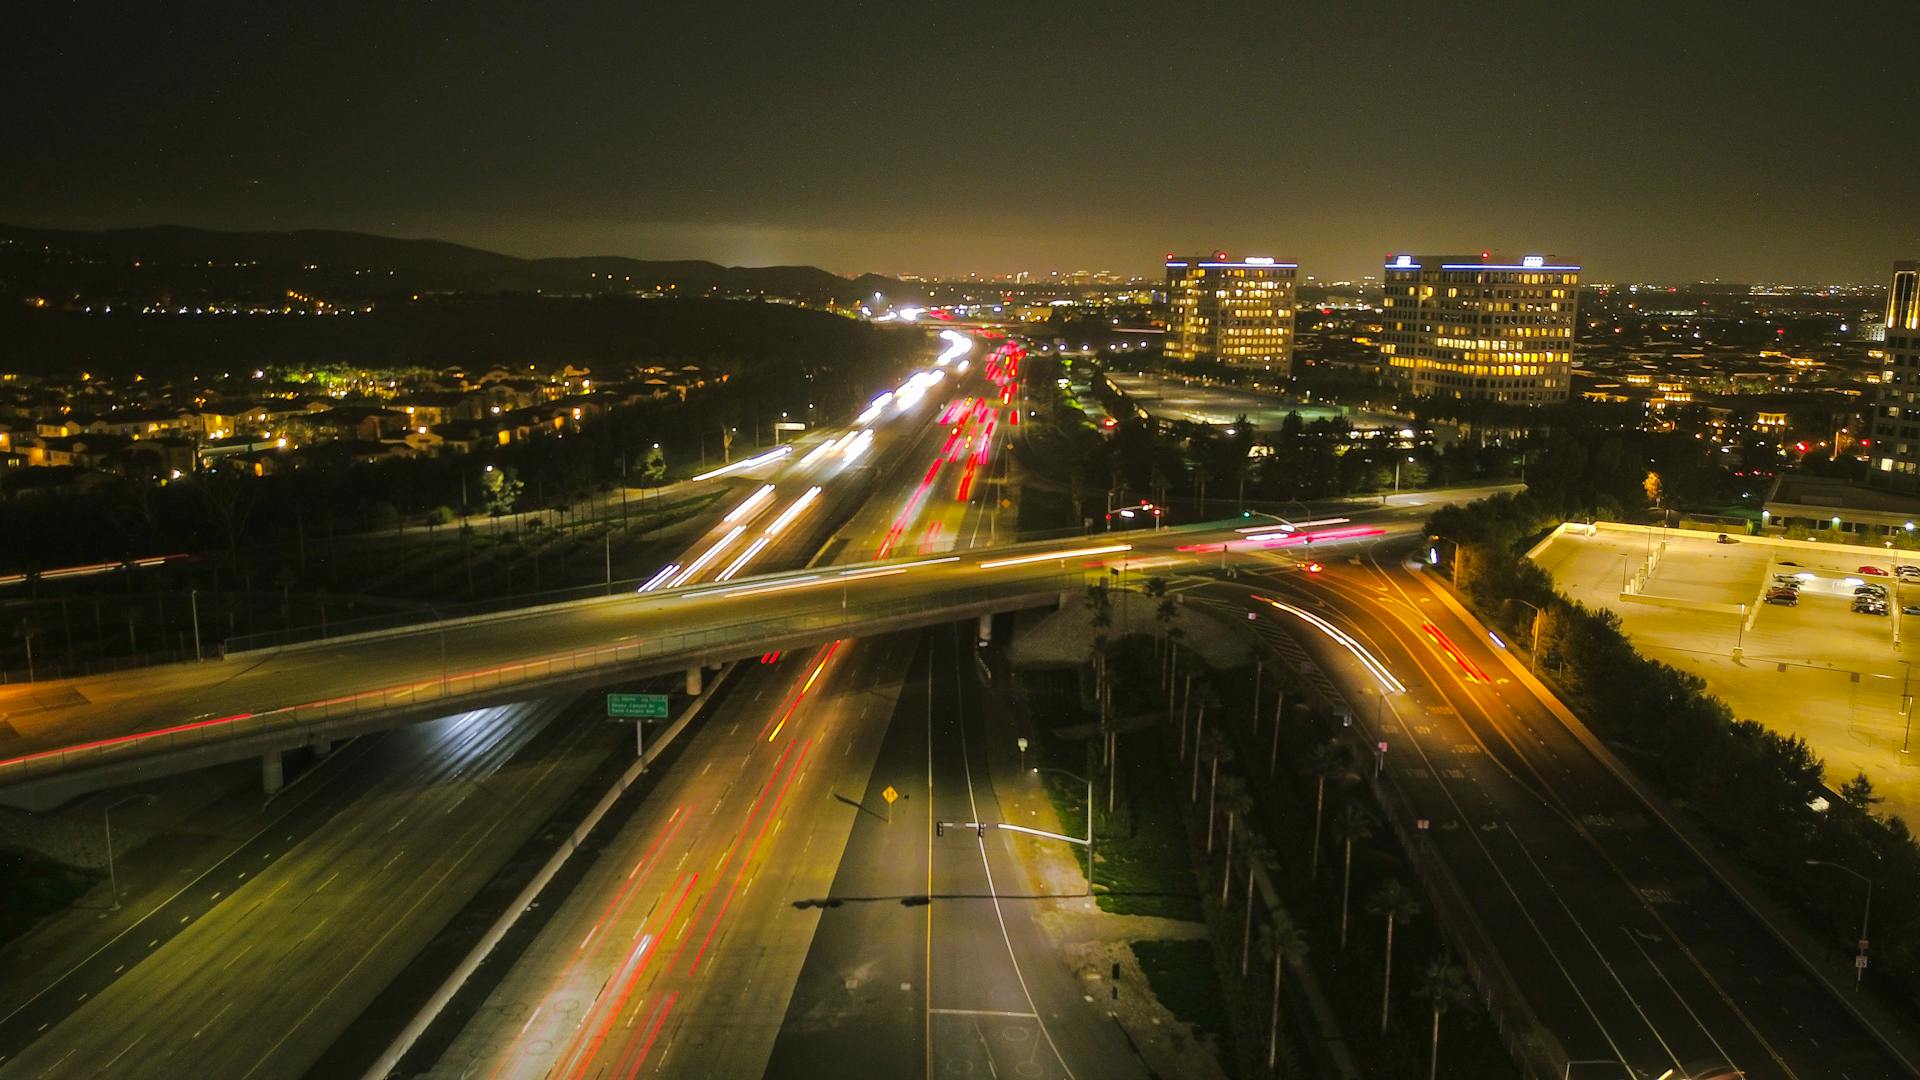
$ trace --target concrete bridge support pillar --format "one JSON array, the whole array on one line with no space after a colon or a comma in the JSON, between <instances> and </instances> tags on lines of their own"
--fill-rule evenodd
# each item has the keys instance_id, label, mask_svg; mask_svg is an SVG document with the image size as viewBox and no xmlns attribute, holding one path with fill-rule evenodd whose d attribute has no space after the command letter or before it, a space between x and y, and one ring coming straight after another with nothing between
<instances>
[{"instance_id":1,"label":"concrete bridge support pillar","mask_svg":"<svg viewBox=\"0 0 1920 1080\"><path fill-rule=\"evenodd\" d=\"M982 645L990 643L992 639L992 628L994 615L990 614L984 614L978 617L977 642Z\"/></svg>"},{"instance_id":2,"label":"concrete bridge support pillar","mask_svg":"<svg viewBox=\"0 0 1920 1080\"><path fill-rule=\"evenodd\" d=\"M333 745L332 739L324 735L315 735L310 740L310 746L316 756L324 757L330 753Z\"/></svg>"},{"instance_id":3,"label":"concrete bridge support pillar","mask_svg":"<svg viewBox=\"0 0 1920 1080\"><path fill-rule=\"evenodd\" d=\"M262 770L262 784L264 793L271 795L280 791L285 786L281 751L268 751L261 756Z\"/></svg>"},{"instance_id":4,"label":"concrete bridge support pillar","mask_svg":"<svg viewBox=\"0 0 1920 1080\"><path fill-rule=\"evenodd\" d=\"M703 667L696 665L686 669L685 680L686 693L690 696L698 696L703 690Z\"/></svg>"}]
</instances>

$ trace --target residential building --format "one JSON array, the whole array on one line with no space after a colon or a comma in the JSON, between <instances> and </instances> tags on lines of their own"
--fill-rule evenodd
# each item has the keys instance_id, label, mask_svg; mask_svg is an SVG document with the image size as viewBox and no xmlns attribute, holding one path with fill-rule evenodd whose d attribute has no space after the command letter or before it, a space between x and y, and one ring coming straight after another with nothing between
<instances>
[{"instance_id":1,"label":"residential building","mask_svg":"<svg viewBox=\"0 0 1920 1080\"><path fill-rule=\"evenodd\" d=\"M1509 257L1483 253L1469 256L1399 255L1385 264L1382 329L1379 338L1381 372L1392 386L1411 395L1533 404L1563 402L1570 397L1573 340L1580 266L1539 256Z\"/></svg>"},{"instance_id":2,"label":"residential building","mask_svg":"<svg viewBox=\"0 0 1920 1080\"><path fill-rule=\"evenodd\" d=\"M1889 291L1879 382L1871 427L1870 481L1876 486L1905 493L1920 493L1920 261L1896 261Z\"/></svg>"},{"instance_id":3,"label":"residential building","mask_svg":"<svg viewBox=\"0 0 1920 1080\"><path fill-rule=\"evenodd\" d=\"M1293 352L1297 264L1279 262L1270 257L1250 256L1235 261L1220 251L1209 256L1169 257L1165 260L1169 317L1164 349L1168 359L1189 362L1205 360L1266 370L1283 376L1290 373Z\"/></svg>"}]
</instances>

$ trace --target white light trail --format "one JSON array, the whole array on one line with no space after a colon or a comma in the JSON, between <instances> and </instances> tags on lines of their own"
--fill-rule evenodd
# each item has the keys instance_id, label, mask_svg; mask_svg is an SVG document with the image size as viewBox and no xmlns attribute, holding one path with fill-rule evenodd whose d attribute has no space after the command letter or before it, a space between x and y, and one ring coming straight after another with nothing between
<instances>
[{"instance_id":1,"label":"white light trail","mask_svg":"<svg viewBox=\"0 0 1920 1080\"><path fill-rule=\"evenodd\" d=\"M822 488L818 486L813 486L795 500L771 523L765 528L765 536L770 538L777 536L820 495Z\"/></svg>"},{"instance_id":2,"label":"white light trail","mask_svg":"<svg viewBox=\"0 0 1920 1080\"><path fill-rule=\"evenodd\" d=\"M935 361L936 365L943 367L969 353L973 347L972 338L953 330L949 329L941 331L940 338L948 342L948 347Z\"/></svg>"},{"instance_id":3,"label":"white light trail","mask_svg":"<svg viewBox=\"0 0 1920 1080\"><path fill-rule=\"evenodd\" d=\"M1348 634L1319 616L1294 606L1267 597L1255 596L1254 599L1261 600L1280 610L1296 615L1348 650L1380 683L1386 691L1394 693L1405 693L1405 686L1396 679L1386 667L1357 641Z\"/></svg>"},{"instance_id":4,"label":"white light trail","mask_svg":"<svg viewBox=\"0 0 1920 1080\"><path fill-rule=\"evenodd\" d=\"M1127 544L1109 545L1050 552L985 561L977 565L982 569L994 569L1040 562L1130 551L1133 545Z\"/></svg>"},{"instance_id":5,"label":"white light trail","mask_svg":"<svg viewBox=\"0 0 1920 1080\"><path fill-rule=\"evenodd\" d=\"M691 481L701 481L747 469L779 459L791 453L793 449L791 445L784 445L752 458L744 459L692 477Z\"/></svg>"},{"instance_id":6,"label":"white light trail","mask_svg":"<svg viewBox=\"0 0 1920 1080\"><path fill-rule=\"evenodd\" d=\"M770 542L770 537L762 536L754 540L745 551L730 564L716 577L716 581L729 581L756 555Z\"/></svg>"},{"instance_id":7,"label":"white light trail","mask_svg":"<svg viewBox=\"0 0 1920 1080\"><path fill-rule=\"evenodd\" d=\"M775 487L771 484L766 484L750 495L723 518L723 523L734 523L771 498Z\"/></svg>"},{"instance_id":8,"label":"white light trail","mask_svg":"<svg viewBox=\"0 0 1920 1080\"><path fill-rule=\"evenodd\" d=\"M907 570L921 567L959 561L960 556L947 556L908 563L885 566L850 569L842 572L840 576L844 578L878 575L884 573L903 572Z\"/></svg>"},{"instance_id":9,"label":"white light trail","mask_svg":"<svg viewBox=\"0 0 1920 1080\"><path fill-rule=\"evenodd\" d=\"M768 584L747 586L728 591L723 594L729 598L791 590L822 583L818 575L811 575L802 578Z\"/></svg>"},{"instance_id":10,"label":"white light trail","mask_svg":"<svg viewBox=\"0 0 1920 1080\"><path fill-rule=\"evenodd\" d=\"M804 469L818 460L831 454L839 444L839 440L829 440L821 443L801 458L797 464L798 468Z\"/></svg>"},{"instance_id":11,"label":"white light trail","mask_svg":"<svg viewBox=\"0 0 1920 1080\"><path fill-rule=\"evenodd\" d=\"M731 530L702 554L673 580L669 588L675 588L688 582L745 531L745 525L735 525Z\"/></svg>"},{"instance_id":12,"label":"white light trail","mask_svg":"<svg viewBox=\"0 0 1920 1080\"><path fill-rule=\"evenodd\" d=\"M638 591L642 593L649 592L659 587L670 577L680 569L680 565L676 563L670 563L659 571L656 575L640 587Z\"/></svg>"},{"instance_id":13,"label":"white light trail","mask_svg":"<svg viewBox=\"0 0 1920 1080\"><path fill-rule=\"evenodd\" d=\"M873 431L863 428L846 446L841 453L843 461L850 463L859 459L872 446L874 439Z\"/></svg>"}]
</instances>

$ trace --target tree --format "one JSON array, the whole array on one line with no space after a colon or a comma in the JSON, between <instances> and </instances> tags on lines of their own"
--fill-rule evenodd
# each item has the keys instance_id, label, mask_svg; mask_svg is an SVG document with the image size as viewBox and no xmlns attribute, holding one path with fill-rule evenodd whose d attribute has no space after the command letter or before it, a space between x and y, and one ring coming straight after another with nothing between
<instances>
[{"instance_id":1,"label":"tree","mask_svg":"<svg viewBox=\"0 0 1920 1080\"><path fill-rule=\"evenodd\" d=\"M667 463L665 453L656 442L642 459L640 473L643 484L655 487L661 483L667 472Z\"/></svg>"},{"instance_id":2,"label":"tree","mask_svg":"<svg viewBox=\"0 0 1920 1080\"><path fill-rule=\"evenodd\" d=\"M1238 777L1229 775L1222 783L1221 807L1226 816L1225 845L1223 855L1223 877L1221 901L1223 908L1229 903L1233 866L1232 860L1234 833L1237 822L1253 805L1245 781Z\"/></svg>"},{"instance_id":3,"label":"tree","mask_svg":"<svg viewBox=\"0 0 1920 1080\"><path fill-rule=\"evenodd\" d=\"M524 483L516 477L510 468L491 466L482 474L482 496L489 515L496 519L512 513L525 487Z\"/></svg>"},{"instance_id":4,"label":"tree","mask_svg":"<svg viewBox=\"0 0 1920 1080\"><path fill-rule=\"evenodd\" d=\"M1845 802L1864 813L1870 813L1873 805L1883 801L1883 798L1875 794L1874 785L1862 770L1841 786L1839 793Z\"/></svg>"},{"instance_id":5,"label":"tree","mask_svg":"<svg viewBox=\"0 0 1920 1080\"><path fill-rule=\"evenodd\" d=\"M428 511L423 520L430 531L440 526L450 524L455 518L454 512L449 506L439 505L434 507Z\"/></svg>"},{"instance_id":6,"label":"tree","mask_svg":"<svg viewBox=\"0 0 1920 1080\"><path fill-rule=\"evenodd\" d=\"M1254 907L1254 888L1258 867L1270 864L1275 851L1263 836L1249 831L1242 843L1243 857L1246 863L1246 900L1243 930L1243 943L1240 966L1240 973L1243 978L1247 975L1253 936L1252 916Z\"/></svg>"},{"instance_id":7,"label":"tree","mask_svg":"<svg viewBox=\"0 0 1920 1080\"><path fill-rule=\"evenodd\" d=\"M1648 471L1642 483L1642 489L1648 501L1656 507L1661 506L1664 492L1664 484L1660 474L1655 471Z\"/></svg>"},{"instance_id":8,"label":"tree","mask_svg":"<svg viewBox=\"0 0 1920 1080\"><path fill-rule=\"evenodd\" d=\"M1305 760L1306 771L1316 779L1316 792L1312 849L1310 860L1310 880L1317 880L1317 870L1321 843L1325 788L1328 778L1343 774L1347 768L1347 760L1338 743L1331 740L1314 746L1308 753Z\"/></svg>"},{"instance_id":9,"label":"tree","mask_svg":"<svg viewBox=\"0 0 1920 1080\"><path fill-rule=\"evenodd\" d=\"M1343 951L1347 941L1349 920L1353 844L1358 840L1365 840L1373 834L1374 823L1370 814L1358 802L1348 801L1342 804L1340 812L1333 825L1334 836L1343 843L1344 857L1341 920L1339 942Z\"/></svg>"},{"instance_id":10,"label":"tree","mask_svg":"<svg viewBox=\"0 0 1920 1080\"><path fill-rule=\"evenodd\" d=\"M1392 966L1395 929L1398 922L1407 920L1418 914L1421 908L1417 898L1398 879L1389 879L1376 891L1369 904L1369 912L1385 917L1386 931L1381 1010L1381 1032L1386 1033L1389 1021Z\"/></svg>"},{"instance_id":11,"label":"tree","mask_svg":"<svg viewBox=\"0 0 1920 1080\"><path fill-rule=\"evenodd\" d=\"M1206 756L1211 763L1206 780L1206 854L1213 855L1213 806L1219 794L1219 766L1222 761L1233 761L1233 746L1227 745L1227 735L1219 733L1219 727L1206 732Z\"/></svg>"},{"instance_id":12,"label":"tree","mask_svg":"<svg viewBox=\"0 0 1920 1080\"><path fill-rule=\"evenodd\" d=\"M1263 957L1271 959L1274 966L1274 975L1267 1064L1270 1071L1275 1067L1277 1059L1278 1032L1283 986L1284 964L1289 961L1299 965L1308 953L1308 945L1304 934L1284 910L1275 910L1268 923L1261 928L1260 949Z\"/></svg>"},{"instance_id":13,"label":"tree","mask_svg":"<svg viewBox=\"0 0 1920 1080\"><path fill-rule=\"evenodd\" d=\"M1429 1000L1432 1008L1432 1027L1429 1080L1434 1080L1437 1075L1437 1050L1441 1016L1454 1006L1470 1004L1473 992L1464 970L1444 954L1426 967L1421 984L1417 991L1418 995Z\"/></svg>"}]
</instances>

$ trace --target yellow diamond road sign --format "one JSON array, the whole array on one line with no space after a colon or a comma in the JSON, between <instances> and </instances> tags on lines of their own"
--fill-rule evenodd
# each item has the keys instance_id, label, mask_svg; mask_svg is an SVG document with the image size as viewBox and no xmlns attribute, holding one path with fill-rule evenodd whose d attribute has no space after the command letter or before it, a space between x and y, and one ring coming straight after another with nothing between
<instances>
[{"instance_id":1,"label":"yellow diamond road sign","mask_svg":"<svg viewBox=\"0 0 1920 1080\"><path fill-rule=\"evenodd\" d=\"M883 790L882 794L887 803L891 804L897 800L900 796L898 791L890 785Z\"/></svg>"}]
</instances>

